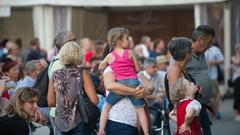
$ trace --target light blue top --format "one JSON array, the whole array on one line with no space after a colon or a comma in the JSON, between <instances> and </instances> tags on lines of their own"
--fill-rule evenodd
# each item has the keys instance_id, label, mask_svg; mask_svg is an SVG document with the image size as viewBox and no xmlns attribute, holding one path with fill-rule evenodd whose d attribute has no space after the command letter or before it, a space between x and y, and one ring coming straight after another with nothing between
<instances>
[{"instance_id":1,"label":"light blue top","mask_svg":"<svg viewBox=\"0 0 240 135\"><path fill-rule=\"evenodd\" d=\"M219 48L215 46L212 46L212 47L208 49L205 53L205 57L207 62L216 61L224 61L224 58ZM217 80L218 76L217 65L211 65L213 66L209 67L208 73L212 81L213 80Z\"/></svg>"}]
</instances>

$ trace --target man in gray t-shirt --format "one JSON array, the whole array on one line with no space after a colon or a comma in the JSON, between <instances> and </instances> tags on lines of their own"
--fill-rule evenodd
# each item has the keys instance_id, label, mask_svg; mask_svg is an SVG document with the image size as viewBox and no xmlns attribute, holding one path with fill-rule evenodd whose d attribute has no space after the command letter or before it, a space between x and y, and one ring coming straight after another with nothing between
<instances>
[{"instance_id":1,"label":"man in gray t-shirt","mask_svg":"<svg viewBox=\"0 0 240 135\"><path fill-rule=\"evenodd\" d=\"M203 87L204 93L200 99L197 99L203 104L208 104L210 101L211 96L212 98L212 87L211 80L208 74L208 68L206 60L204 54L199 56L193 53L192 58L192 59L186 66L186 71L191 74L196 81L197 85Z\"/></svg>"},{"instance_id":2,"label":"man in gray t-shirt","mask_svg":"<svg viewBox=\"0 0 240 135\"><path fill-rule=\"evenodd\" d=\"M193 41L192 45L192 49L193 55L192 60L188 63L186 67L186 71L191 74L194 79L196 80L197 84L203 87L204 92L203 96L199 99L202 105L202 109L200 113L200 119L201 125L203 129L204 135L211 135L211 131L210 126L211 122L209 116L209 115L206 109L206 105L210 103L210 99L212 96L212 87L211 80L208 74L208 68L206 60L204 54L207 49L211 46L212 40L215 35L215 33L213 29L209 26L205 25L200 25L193 31L192 36L192 41Z\"/></svg>"}]
</instances>

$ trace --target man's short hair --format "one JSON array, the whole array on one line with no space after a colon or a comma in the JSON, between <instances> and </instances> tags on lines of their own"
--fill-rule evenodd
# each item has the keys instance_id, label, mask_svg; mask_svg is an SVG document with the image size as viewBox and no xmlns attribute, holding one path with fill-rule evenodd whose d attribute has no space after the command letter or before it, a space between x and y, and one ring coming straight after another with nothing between
<instances>
[{"instance_id":1,"label":"man's short hair","mask_svg":"<svg viewBox=\"0 0 240 135\"><path fill-rule=\"evenodd\" d=\"M28 62L27 63L25 67L26 73L27 75L31 75L30 74L33 70L37 69L37 67L40 62L39 60L32 60Z\"/></svg>"},{"instance_id":2,"label":"man's short hair","mask_svg":"<svg viewBox=\"0 0 240 135\"><path fill-rule=\"evenodd\" d=\"M192 41L195 42L199 37L203 36L207 36L212 35L210 36L215 37L215 32L213 28L207 25L201 25L199 26L193 31L192 36Z\"/></svg>"},{"instance_id":3,"label":"man's short hair","mask_svg":"<svg viewBox=\"0 0 240 135\"><path fill-rule=\"evenodd\" d=\"M65 30L61 30L63 31L59 31L54 38L53 45L55 48L56 46L56 49L60 50L66 41L69 40L69 33L72 31Z\"/></svg>"}]
</instances>

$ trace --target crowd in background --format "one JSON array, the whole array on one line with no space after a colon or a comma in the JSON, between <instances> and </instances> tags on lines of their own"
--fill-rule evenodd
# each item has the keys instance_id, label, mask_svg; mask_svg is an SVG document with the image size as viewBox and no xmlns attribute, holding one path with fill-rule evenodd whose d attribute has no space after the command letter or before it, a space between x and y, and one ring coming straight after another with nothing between
<instances>
[{"instance_id":1,"label":"crowd in background","mask_svg":"<svg viewBox=\"0 0 240 135\"><path fill-rule=\"evenodd\" d=\"M122 45L125 39L126 46L123 49L131 50L131 59L136 59L135 61L139 66L137 77L141 84L133 87L120 82L116 80L115 70L109 66L100 70L99 65L109 53L116 51L116 46L111 42L114 38L109 39L105 42L100 40L95 41L86 37L78 40L75 34L70 31L61 31L56 34L53 43L53 49L48 51L41 49L40 41L36 38L30 42L30 47L26 48L22 48L22 43L20 38L14 42L7 39L3 39L0 44L1 77L0 84L0 110L2 111L0 121L0 132L6 134L37 134L38 129L40 134L52 134L56 135L79 134L91 134L94 129L82 120L77 108L78 98L78 89L82 87L92 103L98 106L101 111L109 91L118 95L123 95L120 100L109 107L103 131L99 131L98 135L111 134L120 134L128 135L139 134L138 125L142 125L144 134L151 132L143 128L161 125L160 113L152 108L164 110L167 114L171 112L169 117L177 122L176 134L187 131L196 131L196 134L202 134L211 135L211 131L210 127L211 121L210 114L217 118L221 118L219 107L221 95L219 91L219 73L224 71L221 66L224 62L224 58L215 38L217 36L211 27L203 25L193 30L192 39L184 37L173 37L167 45L162 38L153 40L148 36L142 36L140 44L135 43L130 31L119 36L114 43ZM240 96L239 92L240 76L240 44L235 45L235 53L231 60L232 64L228 71L230 76L229 85L234 87L234 109L236 113L235 121L240 121ZM38 107L39 94L34 87L38 77L47 67L49 82L47 98L48 107ZM133 106L131 97L143 99L142 111L140 111ZM178 120L188 116L190 118L200 117L199 123L195 119L186 124L184 119L180 121ZM78 88L69 88L74 81L75 77L79 84ZM140 120L143 116L152 120L145 125ZM170 133L170 125L168 119L165 125L169 135ZM185 112L184 116L175 115L183 108ZM194 109L185 109L184 106L190 106ZM180 96L181 91L185 91L185 95ZM143 110L147 114L143 114L138 117ZM188 114L192 110L196 115ZM152 86L153 92L148 90ZM192 100L183 100L188 97ZM194 85L188 85L191 81ZM195 123L193 128L191 122Z\"/></svg>"}]
</instances>

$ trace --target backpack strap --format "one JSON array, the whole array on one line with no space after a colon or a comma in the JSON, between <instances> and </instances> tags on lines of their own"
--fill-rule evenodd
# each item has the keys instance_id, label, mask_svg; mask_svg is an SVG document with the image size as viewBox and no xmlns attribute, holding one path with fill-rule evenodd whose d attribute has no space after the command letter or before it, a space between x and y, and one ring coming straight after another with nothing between
<instances>
[{"instance_id":1,"label":"backpack strap","mask_svg":"<svg viewBox=\"0 0 240 135\"><path fill-rule=\"evenodd\" d=\"M54 63L54 62L59 60L59 58L55 58L51 60L49 67L49 69L51 69Z\"/></svg>"},{"instance_id":2,"label":"backpack strap","mask_svg":"<svg viewBox=\"0 0 240 135\"><path fill-rule=\"evenodd\" d=\"M85 89L84 91L84 87L83 84L84 86L83 77L83 72L84 70L88 70L89 69L85 67L81 67L79 70L80 74L80 79L81 77L79 85L83 85L79 87L80 89L80 95L82 93L85 97L89 97L86 95Z\"/></svg>"}]
</instances>

